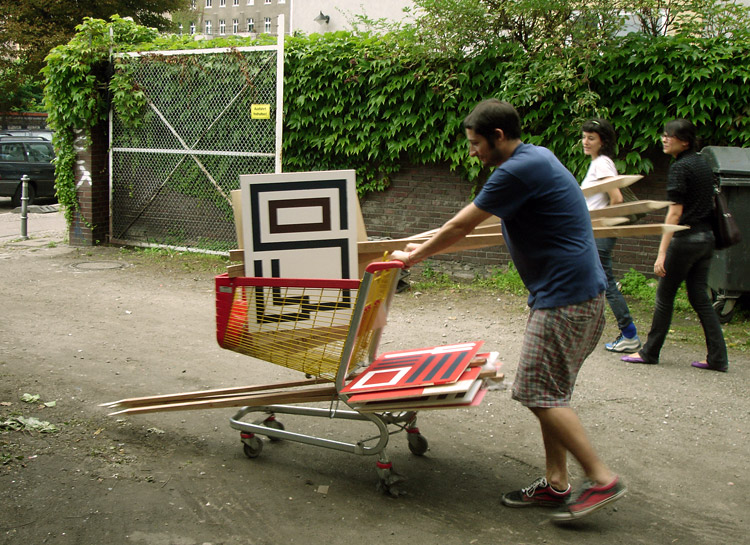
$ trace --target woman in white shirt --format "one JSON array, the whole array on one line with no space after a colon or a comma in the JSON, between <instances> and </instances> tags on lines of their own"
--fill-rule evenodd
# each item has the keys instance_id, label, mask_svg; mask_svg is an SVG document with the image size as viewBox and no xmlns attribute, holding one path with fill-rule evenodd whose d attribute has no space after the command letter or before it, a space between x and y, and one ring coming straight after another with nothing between
<instances>
[{"instance_id":1,"label":"woman in white shirt","mask_svg":"<svg viewBox=\"0 0 750 545\"><path fill-rule=\"evenodd\" d=\"M597 238L596 242L601 263L607 277L608 284L606 294L609 305L617 321L620 333L613 342L604 344L608 351L620 353L635 353L642 347L627 304L617 286L612 269L612 253L616 240L615 238ZM584 154L591 156L592 160L586 175L581 184L582 189L598 183L604 178L618 175L613 159L616 137L612 125L604 119L596 118L585 122L582 126L582 143ZM602 192L586 198L588 209L595 210L623 202L623 198L619 189L614 189L607 192Z\"/></svg>"}]
</instances>

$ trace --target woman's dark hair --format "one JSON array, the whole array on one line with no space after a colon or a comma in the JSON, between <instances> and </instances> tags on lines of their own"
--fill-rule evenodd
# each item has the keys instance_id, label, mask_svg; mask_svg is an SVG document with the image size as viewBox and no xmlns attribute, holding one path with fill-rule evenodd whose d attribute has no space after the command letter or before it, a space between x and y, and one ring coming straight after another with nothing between
<instances>
[{"instance_id":1,"label":"woman's dark hair","mask_svg":"<svg viewBox=\"0 0 750 545\"><path fill-rule=\"evenodd\" d=\"M694 150L697 146L697 136L695 127L688 119L676 119L666 123L662 132L667 136L674 137L684 142L688 142L688 150Z\"/></svg>"},{"instance_id":2,"label":"woman's dark hair","mask_svg":"<svg viewBox=\"0 0 750 545\"><path fill-rule=\"evenodd\" d=\"M607 120L600 118L594 118L583 123L582 127L582 131L585 132L595 133L599 136L602 144L598 154L607 156L613 159L615 158L616 135L613 127Z\"/></svg>"},{"instance_id":3,"label":"woman's dark hair","mask_svg":"<svg viewBox=\"0 0 750 545\"><path fill-rule=\"evenodd\" d=\"M507 102L501 101L497 99L488 99L479 103L463 121L463 125L464 129L470 129L489 140L493 140L495 129L501 129L509 140L521 138L521 133L520 116L513 106Z\"/></svg>"}]
</instances>

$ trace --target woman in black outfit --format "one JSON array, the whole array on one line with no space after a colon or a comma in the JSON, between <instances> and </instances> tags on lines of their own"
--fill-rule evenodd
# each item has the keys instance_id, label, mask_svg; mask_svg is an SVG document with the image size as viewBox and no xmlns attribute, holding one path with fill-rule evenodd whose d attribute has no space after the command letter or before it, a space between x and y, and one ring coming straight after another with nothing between
<instances>
[{"instance_id":1,"label":"woman in black outfit","mask_svg":"<svg viewBox=\"0 0 750 545\"><path fill-rule=\"evenodd\" d=\"M685 280L690 304L698 315L706 338L707 360L691 362L693 367L724 372L728 370L727 352L722 329L708 294L707 280L714 249L714 237L711 226L714 188L713 173L709 165L696 151L696 129L690 121L678 118L665 124L662 139L663 151L677 159L669 168L667 184L667 199L675 203L669 206L665 220L667 224L687 225L691 229L663 234L653 272L660 278L656 294L655 308L650 331L646 342L638 353L620 358L629 363L657 364L672 319L675 296L680 285Z\"/></svg>"}]
</instances>

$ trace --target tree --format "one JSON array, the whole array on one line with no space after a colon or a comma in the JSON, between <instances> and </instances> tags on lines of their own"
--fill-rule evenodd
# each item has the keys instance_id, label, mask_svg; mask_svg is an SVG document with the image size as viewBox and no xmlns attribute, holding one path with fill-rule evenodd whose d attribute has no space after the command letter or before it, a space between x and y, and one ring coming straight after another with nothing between
<instances>
[{"instance_id":1,"label":"tree","mask_svg":"<svg viewBox=\"0 0 750 545\"><path fill-rule=\"evenodd\" d=\"M742 5L735 0L414 0L413 16L416 20L412 30L418 41L436 52L456 51L473 52L492 47L499 42L514 42L530 53L575 47L598 48L627 32L626 19L634 22L641 33L652 36L675 34L698 37L734 37L747 33L750 20L750 7Z\"/></svg>"},{"instance_id":2,"label":"tree","mask_svg":"<svg viewBox=\"0 0 750 545\"><path fill-rule=\"evenodd\" d=\"M437 51L462 50L468 52L481 50L501 42L514 42L529 52L570 45L577 45L581 42L601 42L621 28L623 19L618 0L414 0L414 13L416 33L420 40Z\"/></svg>"},{"instance_id":3,"label":"tree","mask_svg":"<svg viewBox=\"0 0 750 545\"><path fill-rule=\"evenodd\" d=\"M85 17L108 19L115 14L125 17L132 17L136 23L161 30L170 29L171 21L163 14L189 7L189 0L25 0L21 1L0 0L0 81L0 87L5 91L0 100L0 110L12 109L23 96L19 90L30 85L38 85L42 81L38 71L44 66L44 60L51 49L58 45L66 43L75 35L77 26L82 23ZM15 104L9 98L15 98Z\"/></svg>"}]
</instances>

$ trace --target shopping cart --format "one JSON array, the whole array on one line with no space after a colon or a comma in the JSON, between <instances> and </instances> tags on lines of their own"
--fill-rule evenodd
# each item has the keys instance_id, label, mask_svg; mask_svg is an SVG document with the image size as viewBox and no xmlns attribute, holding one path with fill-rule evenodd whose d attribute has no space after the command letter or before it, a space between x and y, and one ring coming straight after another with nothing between
<instances>
[{"instance_id":1,"label":"shopping cart","mask_svg":"<svg viewBox=\"0 0 750 545\"><path fill-rule=\"evenodd\" d=\"M385 450L391 435L404 430L411 453L420 456L427 452L428 442L418 431L416 410L392 411L379 413L361 412L347 405L348 395L341 393L346 380L368 365L374 358L403 264L396 261L373 263L368 266L362 280L345 280L230 277L226 274L216 277L217 336L219 345L227 349L302 372L310 379L310 386L283 394L284 403L242 407L230 420L231 427L240 431L245 455L256 458L262 451L263 443L259 435L275 440L286 440L334 449L358 455L377 455L378 488L391 495L399 495L398 484L402 479L393 469ZM287 430L275 417L279 414L285 414L371 422L376 430L375 435L348 441L340 441ZM253 422L242 420L251 413L261 413Z\"/></svg>"}]
</instances>

